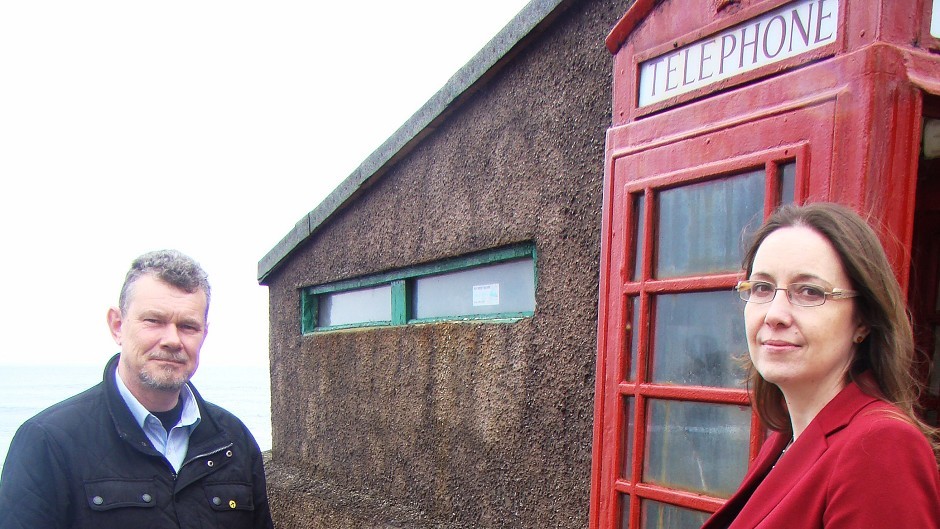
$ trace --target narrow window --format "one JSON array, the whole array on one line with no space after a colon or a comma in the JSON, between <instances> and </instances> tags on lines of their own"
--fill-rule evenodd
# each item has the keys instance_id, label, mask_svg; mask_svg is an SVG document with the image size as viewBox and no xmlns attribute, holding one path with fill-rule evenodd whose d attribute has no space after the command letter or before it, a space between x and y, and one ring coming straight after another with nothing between
<instances>
[{"instance_id":1,"label":"narrow window","mask_svg":"<svg viewBox=\"0 0 940 529\"><path fill-rule=\"evenodd\" d=\"M536 282L535 249L530 242L456 258L329 284L305 288L301 293L301 328L303 333L358 327L400 325L433 321L474 319L506 322L534 316Z\"/></svg>"}]
</instances>

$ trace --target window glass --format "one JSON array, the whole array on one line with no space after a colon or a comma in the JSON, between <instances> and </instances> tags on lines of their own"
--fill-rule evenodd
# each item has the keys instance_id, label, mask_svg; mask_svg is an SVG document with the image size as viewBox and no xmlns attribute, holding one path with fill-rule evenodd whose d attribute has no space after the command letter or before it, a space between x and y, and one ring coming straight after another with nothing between
<instances>
[{"instance_id":1,"label":"window glass","mask_svg":"<svg viewBox=\"0 0 940 529\"><path fill-rule=\"evenodd\" d=\"M650 400L644 480L662 486L727 498L734 492L742 480L748 464L751 408L728 405L662 400ZM693 527L690 525L669 525L664 527Z\"/></svg>"},{"instance_id":2,"label":"window glass","mask_svg":"<svg viewBox=\"0 0 940 529\"><path fill-rule=\"evenodd\" d=\"M636 229L634 241L634 261L632 279L635 281L642 279L642 263L645 234L644 226L645 212L645 194L637 194L634 199L635 211L635 223Z\"/></svg>"},{"instance_id":3,"label":"window glass","mask_svg":"<svg viewBox=\"0 0 940 529\"><path fill-rule=\"evenodd\" d=\"M622 411L623 415L622 456L621 477L628 481L633 481L632 477L633 443L635 426L634 413L634 400L630 397L625 397L623 401Z\"/></svg>"},{"instance_id":4,"label":"window glass","mask_svg":"<svg viewBox=\"0 0 940 529\"><path fill-rule=\"evenodd\" d=\"M630 496L625 494L620 494L621 516L621 523L620 525L621 529L630 529Z\"/></svg>"},{"instance_id":5,"label":"window glass","mask_svg":"<svg viewBox=\"0 0 940 529\"><path fill-rule=\"evenodd\" d=\"M658 295L655 299L655 324L651 380L655 383L724 387L743 387L746 373L737 360L747 353L743 316L742 303L736 294L730 291L716 291Z\"/></svg>"},{"instance_id":6,"label":"window glass","mask_svg":"<svg viewBox=\"0 0 940 529\"><path fill-rule=\"evenodd\" d=\"M742 249L742 234L749 225L757 226L761 223L763 210L765 170L761 169L737 176L665 190L659 194L659 224L656 277L673 277L683 275L735 271L739 269Z\"/></svg>"},{"instance_id":7,"label":"window glass","mask_svg":"<svg viewBox=\"0 0 940 529\"><path fill-rule=\"evenodd\" d=\"M469 269L416 278L413 282L412 316L417 319L494 314L526 313L534 311L535 301L535 277L534 262L530 257Z\"/></svg>"},{"instance_id":8,"label":"window glass","mask_svg":"<svg viewBox=\"0 0 940 529\"><path fill-rule=\"evenodd\" d=\"M638 326L640 321L640 298L635 296L629 298L628 309L632 313L630 326L631 330L627 332L626 339L629 340L629 361L628 380L633 381L637 380L638 368L638 343L640 334Z\"/></svg>"},{"instance_id":9,"label":"window glass","mask_svg":"<svg viewBox=\"0 0 940 529\"><path fill-rule=\"evenodd\" d=\"M534 246L529 242L431 263L425 263L404 269L387 271L367 277L351 278L334 283L304 288L301 300L301 328L303 333L356 326L383 325L399 325L449 319L488 319L506 323L533 316L535 304L535 271ZM365 289L360 285L373 285Z\"/></svg>"},{"instance_id":10,"label":"window glass","mask_svg":"<svg viewBox=\"0 0 940 529\"><path fill-rule=\"evenodd\" d=\"M374 287L334 293L322 294L318 296L318 326L323 327L376 322L387 322L391 320L391 286L387 284Z\"/></svg>"},{"instance_id":11,"label":"window glass","mask_svg":"<svg viewBox=\"0 0 940 529\"><path fill-rule=\"evenodd\" d=\"M696 528L700 527L706 522L710 515L706 513L683 508L651 500L643 500L642 505L642 518L641 527L645 529L677 529Z\"/></svg>"},{"instance_id":12,"label":"window glass","mask_svg":"<svg viewBox=\"0 0 940 529\"><path fill-rule=\"evenodd\" d=\"M794 161L780 166L781 196L781 204L790 204L795 202L796 165Z\"/></svg>"}]
</instances>

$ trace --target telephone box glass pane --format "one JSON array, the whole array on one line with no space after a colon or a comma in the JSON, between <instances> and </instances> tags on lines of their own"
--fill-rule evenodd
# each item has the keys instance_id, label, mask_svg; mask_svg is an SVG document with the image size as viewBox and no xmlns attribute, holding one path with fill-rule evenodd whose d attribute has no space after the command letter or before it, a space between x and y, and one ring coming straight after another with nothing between
<instances>
[{"instance_id":1,"label":"telephone box glass pane","mask_svg":"<svg viewBox=\"0 0 940 529\"><path fill-rule=\"evenodd\" d=\"M781 193L781 205L795 203L796 164L793 162L780 165Z\"/></svg>"},{"instance_id":2,"label":"telephone box glass pane","mask_svg":"<svg viewBox=\"0 0 940 529\"><path fill-rule=\"evenodd\" d=\"M628 397L623 399L623 405L622 409L623 415L622 454L621 477L625 480L632 481L632 475L633 445L635 425L634 414L634 402L633 398Z\"/></svg>"},{"instance_id":3,"label":"telephone box glass pane","mask_svg":"<svg viewBox=\"0 0 940 529\"><path fill-rule=\"evenodd\" d=\"M667 487L727 498L736 490L744 475L748 465L751 408L728 405L662 400L650 400L644 475L644 481Z\"/></svg>"},{"instance_id":4,"label":"telephone box glass pane","mask_svg":"<svg viewBox=\"0 0 940 529\"><path fill-rule=\"evenodd\" d=\"M631 312L630 330L626 334L626 339L629 340L629 356L628 360L629 364L628 375L628 381L636 381L638 370L638 349L640 312L640 298L635 296L629 298L628 308Z\"/></svg>"},{"instance_id":5,"label":"telephone box glass pane","mask_svg":"<svg viewBox=\"0 0 940 529\"><path fill-rule=\"evenodd\" d=\"M732 177L665 190L659 194L658 237L656 276L661 278L695 274L738 271L742 252L742 235L747 227L759 225L763 218L765 169L761 169Z\"/></svg>"},{"instance_id":6,"label":"telephone box glass pane","mask_svg":"<svg viewBox=\"0 0 940 529\"><path fill-rule=\"evenodd\" d=\"M645 215L645 195L639 194L635 196L634 202L635 216L634 221L636 226L634 244L634 261L632 279L635 281L642 279L642 262L645 237L644 223Z\"/></svg>"},{"instance_id":7,"label":"telephone box glass pane","mask_svg":"<svg viewBox=\"0 0 940 529\"><path fill-rule=\"evenodd\" d=\"M655 325L652 366L652 381L658 383L722 387L743 387L746 373L737 359L747 354L747 349L743 317L743 303L735 293L730 291L702 292L658 295L655 299Z\"/></svg>"},{"instance_id":8,"label":"telephone box glass pane","mask_svg":"<svg viewBox=\"0 0 940 529\"><path fill-rule=\"evenodd\" d=\"M620 529L630 529L630 496L625 494L619 494L620 503L621 507L621 520Z\"/></svg>"},{"instance_id":9,"label":"telephone box glass pane","mask_svg":"<svg viewBox=\"0 0 940 529\"><path fill-rule=\"evenodd\" d=\"M710 514L651 500L643 500L641 512L642 521L640 526L644 529L676 529L697 528L702 526L710 516Z\"/></svg>"},{"instance_id":10,"label":"telephone box glass pane","mask_svg":"<svg viewBox=\"0 0 940 529\"><path fill-rule=\"evenodd\" d=\"M511 314L533 312L535 305L535 272L533 259L525 258L480 267L417 278L413 284L413 317L417 319L468 316L486 314Z\"/></svg>"},{"instance_id":11,"label":"telephone box glass pane","mask_svg":"<svg viewBox=\"0 0 940 529\"><path fill-rule=\"evenodd\" d=\"M324 327L362 323L387 322L391 320L391 286L387 284L375 287L325 294L318 296L318 327Z\"/></svg>"}]
</instances>

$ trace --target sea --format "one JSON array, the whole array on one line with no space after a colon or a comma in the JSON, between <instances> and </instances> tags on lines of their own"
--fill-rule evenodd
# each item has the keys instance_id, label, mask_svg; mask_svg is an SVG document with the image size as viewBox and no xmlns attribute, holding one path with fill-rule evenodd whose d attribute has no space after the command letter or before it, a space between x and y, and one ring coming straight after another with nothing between
<instances>
[{"instance_id":1,"label":"sea","mask_svg":"<svg viewBox=\"0 0 940 529\"><path fill-rule=\"evenodd\" d=\"M78 393L100 382L104 366L84 366L0 366L0 462L5 461L8 449L16 430L23 422L44 409L62 400ZM262 451L271 449L270 377L266 366L224 366L202 365L193 378L193 384L205 399L221 406L239 417L251 431Z\"/></svg>"}]
</instances>

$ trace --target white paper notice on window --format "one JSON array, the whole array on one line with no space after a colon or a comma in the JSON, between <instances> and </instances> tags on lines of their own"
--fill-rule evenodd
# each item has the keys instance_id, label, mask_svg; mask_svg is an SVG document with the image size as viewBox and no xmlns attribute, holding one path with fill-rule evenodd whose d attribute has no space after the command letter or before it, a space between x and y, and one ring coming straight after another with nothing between
<instances>
[{"instance_id":1,"label":"white paper notice on window","mask_svg":"<svg viewBox=\"0 0 940 529\"><path fill-rule=\"evenodd\" d=\"M499 305L499 284L477 285L473 286L473 306L488 306Z\"/></svg>"}]
</instances>

